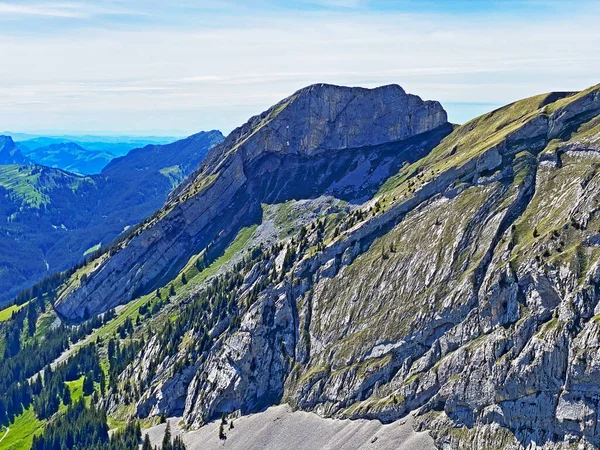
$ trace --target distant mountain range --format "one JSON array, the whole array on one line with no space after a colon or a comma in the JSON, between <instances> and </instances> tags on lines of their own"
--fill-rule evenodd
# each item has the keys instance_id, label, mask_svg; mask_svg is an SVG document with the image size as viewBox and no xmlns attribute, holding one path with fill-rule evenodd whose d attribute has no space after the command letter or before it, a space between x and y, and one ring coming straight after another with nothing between
<instances>
[{"instance_id":1,"label":"distant mountain range","mask_svg":"<svg viewBox=\"0 0 600 450\"><path fill-rule=\"evenodd\" d=\"M55 168L59 168L70 172L83 175L100 173L105 166L116 156L108 151L101 151L89 150L73 142L49 144L32 150L21 143L16 143L17 147L31 160L36 163L42 165Z\"/></svg>"},{"instance_id":2,"label":"distant mountain range","mask_svg":"<svg viewBox=\"0 0 600 450\"><path fill-rule=\"evenodd\" d=\"M106 151L118 156L123 156L128 153L131 149L143 147L147 145L158 145L171 143L182 139L182 137L164 136L140 136L118 135L111 136L91 135L55 135L49 136L3 131L0 135L7 135L12 137L14 141L27 147L32 150L49 145L70 142L75 143L88 150L99 151Z\"/></svg>"},{"instance_id":3,"label":"distant mountain range","mask_svg":"<svg viewBox=\"0 0 600 450\"><path fill-rule=\"evenodd\" d=\"M93 163L104 164L101 153L92 159L91 152L74 143L59 143L35 148L25 156L10 136L0 136L0 216L7 220L0 223L0 303L7 301L18 292L50 274L64 269L81 259L86 251L108 244L122 232L150 215L164 203L170 191L198 166L210 148L224 139L219 130L201 133L166 145L151 145L131 151L128 155L114 159L98 175L84 176L61 169L67 167L75 172L84 173L93 169ZM46 165L36 164L30 160L42 160Z\"/></svg>"}]
</instances>

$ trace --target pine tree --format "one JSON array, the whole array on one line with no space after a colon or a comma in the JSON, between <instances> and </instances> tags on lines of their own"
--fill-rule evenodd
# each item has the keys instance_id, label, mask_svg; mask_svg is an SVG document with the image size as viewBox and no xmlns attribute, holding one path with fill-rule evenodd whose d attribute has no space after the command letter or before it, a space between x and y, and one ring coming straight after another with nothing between
<instances>
[{"instance_id":1,"label":"pine tree","mask_svg":"<svg viewBox=\"0 0 600 450\"><path fill-rule=\"evenodd\" d=\"M106 382L104 374L101 374L100 379L100 391L102 395L104 395L106 391Z\"/></svg>"},{"instance_id":2,"label":"pine tree","mask_svg":"<svg viewBox=\"0 0 600 450\"><path fill-rule=\"evenodd\" d=\"M149 436L150 435L146 434L143 442L142 449L143 450L153 450L152 447Z\"/></svg>"},{"instance_id":3,"label":"pine tree","mask_svg":"<svg viewBox=\"0 0 600 450\"><path fill-rule=\"evenodd\" d=\"M173 450L187 450L187 449L181 437L179 436L177 436L174 441L173 446Z\"/></svg>"},{"instance_id":4,"label":"pine tree","mask_svg":"<svg viewBox=\"0 0 600 450\"><path fill-rule=\"evenodd\" d=\"M170 423L168 420L167 423L164 436L163 437L162 446L162 450L173 450L173 448L171 440L171 432Z\"/></svg>"},{"instance_id":5,"label":"pine tree","mask_svg":"<svg viewBox=\"0 0 600 450\"><path fill-rule=\"evenodd\" d=\"M33 336L35 332L36 328L37 314L36 307L36 303L32 302L30 302L28 306L27 314L28 326L28 332L30 336Z\"/></svg>"},{"instance_id":6,"label":"pine tree","mask_svg":"<svg viewBox=\"0 0 600 450\"><path fill-rule=\"evenodd\" d=\"M86 375L83 382L83 392L85 396L91 395L94 391L94 385L93 372L89 371Z\"/></svg>"},{"instance_id":7,"label":"pine tree","mask_svg":"<svg viewBox=\"0 0 600 450\"><path fill-rule=\"evenodd\" d=\"M67 406L71 404L72 402L70 390L69 386L65 383L63 389L62 397L63 403L63 404Z\"/></svg>"}]
</instances>

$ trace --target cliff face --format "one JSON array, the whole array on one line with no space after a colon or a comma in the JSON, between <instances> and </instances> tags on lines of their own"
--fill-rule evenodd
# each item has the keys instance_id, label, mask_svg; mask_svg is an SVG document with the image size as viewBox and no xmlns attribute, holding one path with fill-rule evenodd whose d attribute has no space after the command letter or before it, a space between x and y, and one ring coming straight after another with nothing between
<instances>
[{"instance_id":1,"label":"cliff face","mask_svg":"<svg viewBox=\"0 0 600 450\"><path fill-rule=\"evenodd\" d=\"M131 299L139 293L147 292L171 279L193 256L209 246L215 251L226 246L242 227L260 221L262 202L278 203L293 199L314 198L330 188L366 159L388 158L385 173L378 175L374 180L338 187L341 196L353 197L371 189L390 171L406 161L412 161L425 154L450 130L445 112L438 102L425 102L415 96L407 94L398 86L387 86L375 89L349 88L326 85L314 85L299 91L232 132L221 145L214 148L200 167L157 214L126 240L110 258L101 260L83 285L75 281L64 290L56 304L56 310L70 318L83 317L86 309L91 313L98 313Z\"/></svg>"},{"instance_id":2,"label":"cliff face","mask_svg":"<svg viewBox=\"0 0 600 450\"><path fill-rule=\"evenodd\" d=\"M10 136L0 136L0 165L25 164L23 165L32 164L31 160L24 156L18 148Z\"/></svg>"},{"instance_id":3,"label":"cliff face","mask_svg":"<svg viewBox=\"0 0 600 450\"><path fill-rule=\"evenodd\" d=\"M67 286L56 308L75 318L85 306L97 311L131 298L136 288L150 285L148 279L180 277L178 256L186 261L205 250L203 238L215 246L254 220L261 222L249 241L259 243L269 214L256 218L259 203L286 205L285 216L307 225L255 258L244 252L241 266L223 266L224 277L206 285L201 273L141 330L148 330L175 315L190 318L188 323L175 322L181 334L157 333L120 377L142 392L134 401L136 416L181 415L188 426L198 427L223 413L247 413L281 401L328 417L369 418L391 423L413 411L418 429L430 431L440 448L524 448L535 444L545 448L600 447L598 409L600 405L599 341L600 329L600 86L578 93L555 93L529 98L484 115L450 132L436 103L422 103L393 86L371 91L315 86L299 92L232 133L168 204L117 252L98 261L86 286ZM390 90L407 109L401 125L392 126L380 118L399 113L391 106L376 106ZM111 412L130 396L112 391L102 401ZM302 216L300 208L316 211L323 199L337 199L337 207ZM221 285L225 287L229 314L218 309ZM297 117L300 135L288 135ZM370 131L353 132L355 123Z\"/></svg>"}]
</instances>

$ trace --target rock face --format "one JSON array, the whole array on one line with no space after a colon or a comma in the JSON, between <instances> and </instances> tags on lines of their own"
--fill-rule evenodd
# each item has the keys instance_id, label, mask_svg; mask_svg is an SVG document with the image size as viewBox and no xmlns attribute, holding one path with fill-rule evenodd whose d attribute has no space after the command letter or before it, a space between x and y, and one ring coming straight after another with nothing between
<instances>
[{"instance_id":1,"label":"rock face","mask_svg":"<svg viewBox=\"0 0 600 450\"><path fill-rule=\"evenodd\" d=\"M141 292L148 292L169 280L186 264L191 256L210 246L214 252L228 244L241 228L260 220L261 204L318 196L366 159L389 157L387 172L405 161L412 161L425 154L450 131L446 114L438 102L424 102L418 97L407 94L398 86L386 86L374 89L350 88L327 85L313 85L299 91L232 132L223 143L212 150L198 170L172 197L162 210L122 243L119 250L110 258L102 260L83 286L75 283L64 291L55 306L60 313L69 318L82 318L86 307L90 313L98 313L129 300ZM350 194L356 196L361 187L354 186ZM380 179L367 186L372 188Z\"/></svg>"},{"instance_id":2,"label":"rock face","mask_svg":"<svg viewBox=\"0 0 600 450\"><path fill-rule=\"evenodd\" d=\"M0 165L21 164L32 164L31 160L24 156L18 148L10 136L0 136Z\"/></svg>"},{"instance_id":3,"label":"rock face","mask_svg":"<svg viewBox=\"0 0 600 450\"><path fill-rule=\"evenodd\" d=\"M326 215L287 241L285 247L274 247L245 269L231 269L229 273L239 281L227 292L235 313L211 318L210 347L194 352L194 343L208 338L190 325L158 362L158 370L149 371L160 349L153 342L121 376L145 390L136 400L136 415L181 414L188 427L199 428L222 413L245 414L281 402L328 417L376 419L391 423L413 412L418 430L430 430L439 448L597 448L600 444L600 206L600 85L578 93L553 93L522 100L478 118L454 130L433 148L423 143L438 139L440 113L434 104L420 103L393 87L370 91L314 86L297 93L232 133L154 219L122 245L122 250L100 262L89 285L67 288L56 307L74 317L87 304L96 311L132 297L131 291L159 276L175 278L164 269L176 267L176 254L188 260L191 252L205 249L196 236L236 233L225 226L254 213L249 198L272 203L327 194L355 205L351 210ZM389 90L414 108L406 117L411 126L372 125L378 134L356 130L353 124L367 127L376 115L378 100L363 106L367 118L356 118L348 105L365 101L371 91L375 100ZM173 311L186 311L208 287L199 283L197 290L178 299L155 320L166 320ZM302 136L287 134L294 124L294 110ZM383 139L403 139L394 145L383 144ZM317 121L315 110L328 119Z\"/></svg>"}]
</instances>

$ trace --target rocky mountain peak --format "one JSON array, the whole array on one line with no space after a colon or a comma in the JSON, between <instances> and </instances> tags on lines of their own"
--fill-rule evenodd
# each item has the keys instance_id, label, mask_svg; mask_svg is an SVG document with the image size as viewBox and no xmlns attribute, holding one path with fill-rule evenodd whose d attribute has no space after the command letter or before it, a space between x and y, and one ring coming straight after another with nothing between
<instances>
[{"instance_id":1,"label":"rocky mountain peak","mask_svg":"<svg viewBox=\"0 0 600 450\"><path fill-rule=\"evenodd\" d=\"M370 89L358 87L348 87L326 84L314 84L299 90L259 115L253 117L244 125L234 130L207 160L207 164L213 163L228 151L238 149L249 159L266 152L311 155L349 148L357 148L376 145L401 140L434 129L447 123L447 114L438 101L423 101L420 97L408 94L398 85L389 85Z\"/></svg>"},{"instance_id":2,"label":"rocky mountain peak","mask_svg":"<svg viewBox=\"0 0 600 450\"><path fill-rule=\"evenodd\" d=\"M439 130L439 138L449 132L446 112L438 102L423 100L394 85L371 89L316 84L298 91L236 129L221 144L214 147L199 168L172 196L168 203L120 246L119 252L103 263L107 265L92 273L87 283L65 290L55 307L67 317L82 317L84 302L92 314L114 306L115 302L126 302L136 293L156 287L184 265L190 257L208 246L214 251L224 245L249 221L260 220L262 203L320 196L368 157L382 158L383 154L366 154L358 149L402 142L416 136ZM392 152L393 164L400 164L430 150L439 140L422 138L410 151ZM376 178L367 185L373 190L383 178ZM359 190L362 186L350 186L349 190Z\"/></svg>"},{"instance_id":3,"label":"rocky mountain peak","mask_svg":"<svg viewBox=\"0 0 600 450\"><path fill-rule=\"evenodd\" d=\"M3 135L0 138L0 165L15 164L30 164L31 162L28 158L24 156L20 150L18 149L11 136Z\"/></svg>"}]
</instances>

